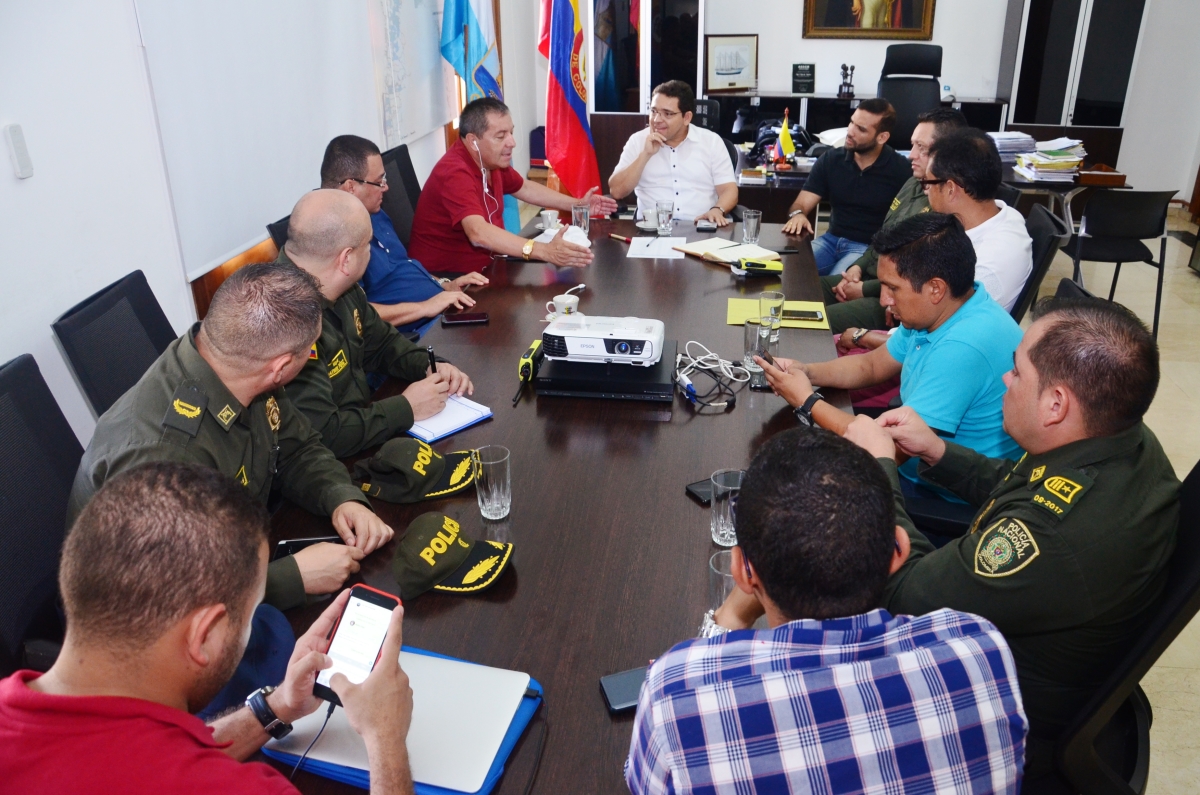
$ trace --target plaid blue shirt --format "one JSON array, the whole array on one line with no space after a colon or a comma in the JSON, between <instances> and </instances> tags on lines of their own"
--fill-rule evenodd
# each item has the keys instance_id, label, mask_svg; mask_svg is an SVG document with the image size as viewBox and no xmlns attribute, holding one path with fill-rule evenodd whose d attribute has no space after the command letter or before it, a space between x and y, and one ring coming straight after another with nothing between
<instances>
[{"instance_id":1,"label":"plaid blue shirt","mask_svg":"<svg viewBox=\"0 0 1200 795\"><path fill-rule=\"evenodd\" d=\"M740 631L679 643L651 666L640 697L625 774L631 793L887 793L1017 793L1020 781L1027 728L1011 652L997 627L977 616L942 608L927 615L893 617L883 609L841 620L796 620L773 629Z\"/></svg>"}]
</instances>

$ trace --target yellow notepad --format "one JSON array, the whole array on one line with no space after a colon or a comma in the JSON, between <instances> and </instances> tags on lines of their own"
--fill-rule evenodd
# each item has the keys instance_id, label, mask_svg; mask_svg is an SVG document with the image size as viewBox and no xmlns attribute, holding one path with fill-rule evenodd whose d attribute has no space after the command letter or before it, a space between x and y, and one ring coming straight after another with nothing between
<instances>
[{"instance_id":1,"label":"yellow notepad","mask_svg":"<svg viewBox=\"0 0 1200 795\"><path fill-rule=\"evenodd\" d=\"M820 302L792 301L785 301L784 310L817 311L822 312L822 319L818 321L812 321L785 319L781 322L781 327L807 329L830 329L824 305ZM728 298L727 311L727 325L743 325L746 320L758 319L759 303L757 299Z\"/></svg>"}]
</instances>

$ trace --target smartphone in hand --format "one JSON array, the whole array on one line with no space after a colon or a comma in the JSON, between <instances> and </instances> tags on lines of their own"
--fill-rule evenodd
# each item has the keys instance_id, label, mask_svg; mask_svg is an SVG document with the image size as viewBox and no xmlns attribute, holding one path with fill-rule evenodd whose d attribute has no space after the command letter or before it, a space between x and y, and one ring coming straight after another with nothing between
<instances>
[{"instance_id":1,"label":"smartphone in hand","mask_svg":"<svg viewBox=\"0 0 1200 795\"><path fill-rule=\"evenodd\" d=\"M313 695L341 706L340 697L328 686L334 674L342 672L352 683L359 684L365 680L376 664L391 620L392 611L402 603L397 597L359 583L352 588L349 599L331 634L332 641L327 652L333 663L331 667L318 672Z\"/></svg>"}]
</instances>

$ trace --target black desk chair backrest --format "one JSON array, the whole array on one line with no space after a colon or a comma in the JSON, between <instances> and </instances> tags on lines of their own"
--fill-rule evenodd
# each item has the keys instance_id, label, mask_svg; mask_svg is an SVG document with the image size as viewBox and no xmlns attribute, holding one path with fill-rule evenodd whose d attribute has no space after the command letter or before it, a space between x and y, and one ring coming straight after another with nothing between
<instances>
[{"instance_id":1,"label":"black desk chair backrest","mask_svg":"<svg viewBox=\"0 0 1200 795\"><path fill-rule=\"evenodd\" d=\"M709 131L720 132L720 104L714 100L695 99L696 109L691 122Z\"/></svg>"},{"instance_id":2,"label":"black desk chair backrest","mask_svg":"<svg viewBox=\"0 0 1200 795\"><path fill-rule=\"evenodd\" d=\"M137 270L71 308L52 324L53 330L80 385L97 416L102 414L134 385L177 336L150 288L142 271Z\"/></svg>"},{"instance_id":3,"label":"black desk chair backrest","mask_svg":"<svg viewBox=\"0 0 1200 795\"><path fill-rule=\"evenodd\" d=\"M1008 206L1015 208L1022 195L1021 191L1015 187L1002 182L997 190L994 198L1004 202Z\"/></svg>"},{"instance_id":4,"label":"black desk chair backrest","mask_svg":"<svg viewBox=\"0 0 1200 795\"><path fill-rule=\"evenodd\" d=\"M883 67L877 89L877 95L890 101L896 112L896 123L888 143L897 150L907 150L920 113L939 107L941 103L940 79L942 56L942 47L937 45L913 44L897 44L888 46Z\"/></svg>"},{"instance_id":5,"label":"black desk chair backrest","mask_svg":"<svg viewBox=\"0 0 1200 795\"><path fill-rule=\"evenodd\" d=\"M407 248L410 240L413 219L421 191L421 187L410 158L407 145L401 145L383 153L382 157L389 188L383 195L382 208L392 222L401 241Z\"/></svg>"},{"instance_id":6,"label":"black desk chair backrest","mask_svg":"<svg viewBox=\"0 0 1200 795\"><path fill-rule=\"evenodd\" d=\"M83 449L46 384L33 357L25 353L0 367L0 503L3 507L3 520L0 524L0 677L31 663L25 647L31 636L61 642L61 626L57 615L56 582L60 551L64 538L68 497Z\"/></svg>"},{"instance_id":7,"label":"black desk chair backrest","mask_svg":"<svg viewBox=\"0 0 1200 795\"><path fill-rule=\"evenodd\" d=\"M1093 238L1117 238L1143 240L1161 237L1165 233L1167 214L1170 201L1178 191L1095 190L1090 196L1084 209L1081 231Z\"/></svg>"},{"instance_id":8,"label":"black desk chair backrest","mask_svg":"<svg viewBox=\"0 0 1200 795\"><path fill-rule=\"evenodd\" d=\"M1096 299L1096 296L1073 280L1065 277L1060 282L1055 293L1055 297L1062 298L1087 298Z\"/></svg>"},{"instance_id":9,"label":"black desk chair backrest","mask_svg":"<svg viewBox=\"0 0 1200 795\"><path fill-rule=\"evenodd\" d=\"M1020 323L1035 300L1041 285L1059 249L1069 241L1071 234L1065 221L1052 213L1044 206L1039 204L1034 206L1030 215L1026 220L1026 229L1032 240L1032 270L1018 299L1010 313L1016 323Z\"/></svg>"},{"instance_id":10,"label":"black desk chair backrest","mask_svg":"<svg viewBox=\"0 0 1200 795\"><path fill-rule=\"evenodd\" d=\"M731 161L735 176L735 182L737 177L739 160L738 153L736 146L730 141L728 139L722 138L724 144Z\"/></svg>"},{"instance_id":11,"label":"black desk chair backrest","mask_svg":"<svg viewBox=\"0 0 1200 795\"><path fill-rule=\"evenodd\" d=\"M1090 795L1131 795L1145 790L1149 764L1149 709L1138 686L1139 682L1200 609L1200 467L1199 463L1185 479L1180 492L1180 519L1175 548L1169 566L1167 583L1158 609L1151 617L1142 634L1110 676L1067 729L1059 742L1057 756L1059 771L1075 788ZM1110 723L1122 708L1133 723L1124 733L1113 733ZM1125 738L1113 748L1110 742L1102 755L1097 752L1096 741L1106 732Z\"/></svg>"},{"instance_id":12,"label":"black desk chair backrest","mask_svg":"<svg viewBox=\"0 0 1200 795\"><path fill-rule=\"evenodd\" d=\"M290 221L290 214L273 223L267 224L266 227L270 237L278 249L282 250L288 238L288 228Z\"/></svg>"}]
</instances>

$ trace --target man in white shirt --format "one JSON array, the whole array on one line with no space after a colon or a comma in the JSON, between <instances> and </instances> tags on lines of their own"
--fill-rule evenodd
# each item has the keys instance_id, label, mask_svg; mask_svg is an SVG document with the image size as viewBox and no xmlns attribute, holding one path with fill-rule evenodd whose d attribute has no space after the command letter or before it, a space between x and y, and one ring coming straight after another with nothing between
<instances>
[{"instance_id":1,"label":"man in white shirt","mask_svg":"<svg viewBox=\"0 0 1200 795\"><path fill-rule=\"evenodd\" d=\"M976 252L975 278L983 283L991 297L1008 312L1015 305L1032 271L1032 242L1027 232L1023 216L1015 209L994 198L1002 179L1002 165L994 143L990 137L978 129L969 128L955 131L936 140L930 149L926 180L922 181L930 206L934 211L958 216Z\"/></svg>"},{"instance_id":2,"label":"man in white shirt","mask_svg":"<svg viewBox=\"0 0 1200 795\"><path fill-rule=\"evenodd\" d=\"M610 194L617 200L636 192L639 216L655 209L656 202L674 202L674 218L682 220L708 220L719 226L728 225L726 214L737 205L738 190L732 162L723 140L718 134L691 124L695 108L695 98L691 87L683 81L671 80L654 88L650 112L650 126L630 137L623 150L619 163L609 179Z\"/></svg>"}]
</instances>

